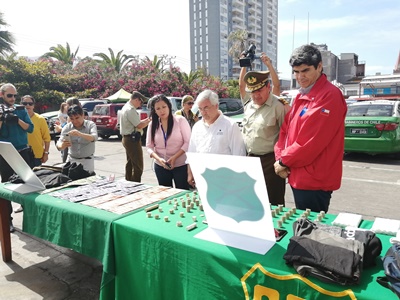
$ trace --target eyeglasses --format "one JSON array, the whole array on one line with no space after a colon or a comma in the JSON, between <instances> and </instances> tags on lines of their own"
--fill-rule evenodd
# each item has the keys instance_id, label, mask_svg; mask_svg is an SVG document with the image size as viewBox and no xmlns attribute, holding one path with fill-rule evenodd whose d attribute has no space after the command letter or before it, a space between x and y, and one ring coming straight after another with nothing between
<instances>
[{"instance_id":1,"label":"eyeglasses","mask_svg":"<svg viewBox=\"0 0 400 300\"><path fill-rule=\"evenodd\" d=\"M30 105L28 106L32 106L35 104L32 102L21 102L21 104L25 106Z\"/></svg>"},{"instance_id":2,"label":"eyeglasses","mask_svg":"<svg viewBox=\"0 0 400 300\"><path fill-rule=\"evenodd\" d=\"M18 96L18 94L6 94L7 99L8 98L13 98L11 97L17 98Z\"/></svg>"},{"instance_id":3,"label":"eyeglasses","mask_svg":"<svg viewBox=\"0 0 400 300\"><path fill-rule=\"evenodd\" d=\"M194 105L194 102L186 102L186 104L190 105Z\"/></svg>"},{"instance_id":4,"label":"eyeglasses","mask_svg":"<svg viewBox=\"0 0 400 300\"><path fill-rule=\"evenodd\" d=\"M199 106L199 111L201 112L205 111L203 112L207 112L214 106L205 106L204 108L200 108Z\"/></svg>"}]
</instances>

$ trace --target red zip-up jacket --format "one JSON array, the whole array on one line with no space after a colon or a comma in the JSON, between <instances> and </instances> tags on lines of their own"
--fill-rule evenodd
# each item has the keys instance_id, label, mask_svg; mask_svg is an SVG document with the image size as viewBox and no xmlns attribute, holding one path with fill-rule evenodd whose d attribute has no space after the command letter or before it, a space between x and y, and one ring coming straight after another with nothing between
<instances>
[{"instance_id":1,"label":"red zip-up jacket","mask_svg":"<svg viewBox=\"0 0 400 300\"><path fill-rule=\"evenodd\" d=\"M322 74L311 89L309 93L305 95L298 94L290 111L286 114L284 122L280 130L279 139L275 146L275 155L277 160L281 159L282 163L290 168L290 174L288 178L289 184L296 189L333 191L340 188L342 173L342 162L344 150L344 123L347 110L347 106L341 91L327 80L326 75Z\"/></svg>"}]
</instances>

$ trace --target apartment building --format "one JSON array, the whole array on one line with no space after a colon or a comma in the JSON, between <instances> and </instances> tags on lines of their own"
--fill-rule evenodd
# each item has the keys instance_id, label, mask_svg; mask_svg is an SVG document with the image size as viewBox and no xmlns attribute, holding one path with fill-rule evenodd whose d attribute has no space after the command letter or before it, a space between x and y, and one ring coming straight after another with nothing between
<instances>
[{"instance_id":1,"label":"apartment building","mask_svg":"<svg viewBox=\"0 0 400 300\"><path fill-rule=\"evenodd\" d=\"M237 60L229 56L228 52L231 45L228 42L228 37L231 32L244 29L248 31L249 35L246 47L253 43L256 45L256 57L263 51L270 57L276 68L277 56L278 7L278 0L190 0L189 8L190 12L190 38L191 60L191 69L194 70L201 68L211 75L218 76L224 80L233 78L237 79L240 71L240 67ZM266 69L258 58L253 61L253 70L264 70Z\"/></svg>"}]
</instances>

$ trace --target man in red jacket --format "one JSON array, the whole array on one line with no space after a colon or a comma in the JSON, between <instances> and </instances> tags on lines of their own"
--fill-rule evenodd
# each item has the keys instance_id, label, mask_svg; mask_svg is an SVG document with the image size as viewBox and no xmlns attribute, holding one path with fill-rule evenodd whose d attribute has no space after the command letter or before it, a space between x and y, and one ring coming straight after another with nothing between
<instances>
[{"instance_id":1,"label":"man in red jacket","mask_svg":"<svg viewBox=\"0 0 400 300\"><path fill-rule=\"evenodd\" d=\"M280 130L279 139L274 148L276 160L274 165L276 173L283 178L287 178L292 188L296 207L300 209L310 209L315 212L328 211L332 191L340 188L342 173L342 162L344 147L344 124L347 108L344 98L340 90L328 81L326 75L322 73L323 69L321 54L317 48L311 45L303 45L293 51L289 62L295 75L297 81L300 86L300 92L295 99L290 112L286 114L284 122Z\"/></svg>"}]
</instances>

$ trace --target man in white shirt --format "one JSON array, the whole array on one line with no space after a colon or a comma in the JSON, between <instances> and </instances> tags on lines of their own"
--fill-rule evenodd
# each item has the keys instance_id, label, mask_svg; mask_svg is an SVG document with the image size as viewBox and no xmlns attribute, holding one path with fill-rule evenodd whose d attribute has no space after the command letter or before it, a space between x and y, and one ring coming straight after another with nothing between
<instances>
[{"instance_id":1,"label":"man in white shirt","mask_svg":"<svg viewBox=\"0 0 400 300\"><path fill-rule=\"evenodd\" d=\"M217 94L210 90L206 90L198 95L196 102L203 118L193 126L188 152L207 153L230 155L245 156L246 154L246 150L243 137L237 124L231 119L227 117L218 109L219 103L219 99ZM191 186L195 186L194 178L189 165L188 167L188 182Z\"/></svg>"}]
</instances>

